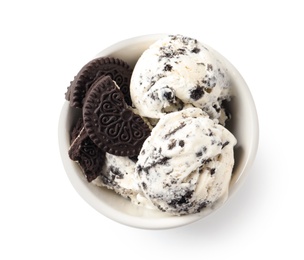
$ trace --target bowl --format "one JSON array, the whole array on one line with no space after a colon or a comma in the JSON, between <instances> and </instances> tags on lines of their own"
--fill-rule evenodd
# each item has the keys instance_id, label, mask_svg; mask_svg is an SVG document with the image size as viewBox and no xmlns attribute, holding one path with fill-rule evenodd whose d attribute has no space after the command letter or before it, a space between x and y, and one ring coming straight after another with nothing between
<instances>
[{"instance_id":1,"label":"bowl","mask_svg":"<svg viewBox=\"0 0 304 260\"><path fill-rule=\"evenodd\" d=\"M86 202L103 215L115 221L128 226L145 229L167 229L186 225L192 223L209 215L219 209L226 202L220 203L212 209L200 213L181 216L172 216L157 210L148 209L135 205L112 191L105 188L101 188L87 182L78 164L71 160L68 155L68 151L70 143L70 131L79 116L79 110L71 108L66 100L61 111L58 128L60 153L64 168L71 183L76 190ZM240 187L243 183L255 158L258 146L259 131L257 114L253 98L246 83L238 71L228 60L209 46L208 47L212 49L224 65L228 68L232 82L232 91L233 97L229 105L232 117L227 127L235 136L238 142L235 148L235 164L229 188L229 193L227 201ZM113 56L123 59L133 67L140 56L145 49L157 40L165 35L160 34L139 36L121 41L113 45L98 53L96 57L103 56Z\"/></svg>"}]
</instances>

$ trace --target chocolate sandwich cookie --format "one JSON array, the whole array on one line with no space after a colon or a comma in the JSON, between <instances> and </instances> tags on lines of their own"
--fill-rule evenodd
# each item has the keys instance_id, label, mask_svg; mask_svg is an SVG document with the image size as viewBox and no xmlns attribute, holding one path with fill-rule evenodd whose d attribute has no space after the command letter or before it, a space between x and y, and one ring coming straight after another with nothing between
<instances>
[{"instance_id":1,"label":"chocolate sandwich cookie","mask_svg":"<svg viewBox=\"0 0 304 260\"><path fill-rule=\"evenodd\" d=\"M76 123L74 127L72 129L70 133L70 142L73 143L73 142L78 136L80 132L84 126L83 123L83 119L81 118L79 118Z\"/></svg>"},{"instance_id":2,"label":"chocolate sandwich cookie","mask_svg":"<svg viewBox=\"0 0 304 260\"><path fill-rule=\"evenodd\" d=\"M65 99L68 101L70 101L71 90L71 86L73 82L73 81L70 81L70 84L67 88L67 90L65 94ZM74 79L75 81L76 76L75 75Z\"/></svg>"},{"instance_id":3,"label":"chocolate sandwich cookie","mask_svg":"<svg viewBox=\"0 0 304 260\"><path fill-rule=\"evenodd\" d=\"M66 92L65 97L70 102L70 106L80 108L82 108L84 99L86 94L94 82L101 77L106 76L110 76L116 83L120 88L128 105L131 105L131 100L129 88L132 71L130 67L127 63L120 59L112 57L101 57L93 60L86 64L79 72L71 83Z\"/></svg>"},{"instance_id":4,"label":"chocolate sandwich cookie","mask_svg":"<svg viewBox=\"0 0 304 260\"><path fill-rule=\"evenodd\" d=\"M122 93L113 81L109 76L105 76L96 81L92 86L84 101L83 112L84 126L88 134L94 143L101 149L108 153L120 156L128 156L130 157L138 155L144 141L150 134L150 129L140 116L136 115L131 109L129 109L125 101Z\"/></svg>"},{"instance_id":5,"label":"chocolate sandwich cookie","mask_svg":"<svg viewBox=\"0 0 304 260\"><path fill-rule=\"evenodd\" d=\"M105 157L104 151L97 147L94 142L90 139L83 126L83 123L81 119L79 119L71 134L72 139L72 143L68 152L70 158L74 161L78 162L81 168L85 175L86 179L90 182L95 179L100 175L101 175ZM77 130L79 132L75 138ZM79 128L82 124L82 128L80 130Z\"/></svg>"}]
</instances>

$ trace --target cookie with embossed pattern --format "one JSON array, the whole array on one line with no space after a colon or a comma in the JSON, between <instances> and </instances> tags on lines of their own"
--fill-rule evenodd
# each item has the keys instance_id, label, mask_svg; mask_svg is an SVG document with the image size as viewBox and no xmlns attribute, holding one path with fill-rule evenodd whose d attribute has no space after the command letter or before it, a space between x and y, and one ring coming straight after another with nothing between
<instances>
[{"instance_id":1,"label":"cookie with embossed pattern","mask_svg":"<svg viewBox=\"0 0 304 260\"><path fill-rule=\"evenodd\" d=\"M84 99L86 94L94 82L101 77L106 76L110 76L112 80L114 80L121 90L128 105L131 105L131 100L129 88L132 70L128 64L122 60L117 58L111 57L101 57L92 60L85 65L79 72L71 83L66 92L65 97L70 102L70 106L80 108L82 108Z\"/></svg>"},{"instance_id":2,"label":"cookie with embossed pattern","mask_svg":"<svg viewBox=\"0 0 304 260\"><path fill-rule=\"evenodd\" d=\"M138 155L144 141L150 134L150 130L148 126L139 115L135 114L127 105L124 99L124 96L110 76L106 76L99 79L93 84L84 101L83 110L84 127L92 140L98 147L109 153L120 156L128 156L130 157Z\"/></svg>"},{"instance_id":3,"label":"cookie with embossed pattern","mask_svg":"<svg viewBox=\"0 0 304 260\"><path fill-rule=\"evenodd\" d=\"M85 129L84 130L82 119L79 119L76 124L71 133L72 141L71 145L68 152L69 156L72 160L77 162L82 170L88 182L92 181L102 174L103 167L105 158L105 152L95 145L95 144L89 137Z\"/></svg>"},{"instance_id":4,"label":"cookie with embossed pattern","mask_svg":"<svg viewBox=\"0 0 304 260\"><path fill-rule=\"evenodd\" d=\"M83 120L81 116L76 122L76 123L72 129L70 133L70 142L72 143L78 136L80 132L84 126L83 124Z\"/></svg>"}]
</instances>

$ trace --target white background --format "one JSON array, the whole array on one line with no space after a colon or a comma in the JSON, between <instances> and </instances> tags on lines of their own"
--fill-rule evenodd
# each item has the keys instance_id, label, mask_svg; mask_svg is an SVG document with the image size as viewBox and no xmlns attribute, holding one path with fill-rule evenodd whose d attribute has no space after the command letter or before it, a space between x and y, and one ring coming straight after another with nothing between
<instances>
[{"instance_id":1,"label":"white background","mask_svg":"<svg viewBox=\"0 0 304 260\"><path fill-rule=\"evenodd\" d=\"M1 128L0 233L0 259L105 259L107 255L116 259L192 259L274 259L278 258L303 259L304 203L303 137L303 80L304 70L303 9L300 1L218 1L214 0L204 1L111 1L47 1L0 1L0 28ZM258 111L260 126L260 143L256 159L243 186L222 209L204 219L184 227L158 231L142 230L124 226L105 217L93 209L79 196L70 183L63 168L59 154L57 134L58 120L66 88L79 69L99 51L120 40L144 34L153 33L178 33L196 38L216 49L232 62L244 77L253 95Z\"/></svg>"}]
</instances>

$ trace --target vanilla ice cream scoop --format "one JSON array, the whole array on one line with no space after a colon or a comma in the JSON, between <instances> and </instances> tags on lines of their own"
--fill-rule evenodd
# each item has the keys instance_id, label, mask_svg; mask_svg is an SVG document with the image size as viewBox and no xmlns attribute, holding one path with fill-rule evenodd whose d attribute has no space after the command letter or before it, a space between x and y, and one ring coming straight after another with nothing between
<instances>
[{"instance_id":1,"label":"vanilla ice cream scoop","mask_svg":"<svg viewBox=\"0 0 304 260\"><path fill-rule=\"evenodd\" d=\"M222 100L229 99L230 93L230 82L227 71L216 57L212 51L196 40L191 38L178 35L170 35L157 41L148 48L141 56L136 64L131 78L130 89L133 104L139 111L141 116L152 118L159 118L166 113L183 109L186 103L202 109L213 119L223 118Z\"/></svg>"},{"instance_id":2,"label":"vanilla ice cream scoop","mask_svg":"<svg viewBox=\"0 0 304 260\"><path fill-rule=\"evenodd\" d=\"M236 143L235 137L225 128L221 125L210 119L207 114L198 108L188 108L181 111L169 113L162 117L152 131L150 137L145 141L137 161L135 170L139 180L139 184L147 199L151 201L156 207L165 212L177 215L187 214L200 212L204 208L210 207L219 200L225 200L228 193L228 188L234 163L234 157L233 148Z\"/></svg>"},{"instance_id":3,"label":"vanilla ice cream scoop","mask_svg":"<svg viewBox=\"0 0 304 260\"><path fill-rule=\"evenodd\" d=\"M135 174L135 161L125 156L118 156L107 153L105 155L105 161L103 167L103 173L94 180L93 179L92 184L102 187L105 187L116 192L118 194L125 198L130 199L132 203L148 208L154 208L153 204L148 200L146 198L142 192L138 184L137 176Z\"/></svg>"},{"instance_id":4,"label":"vanilla ice cream scoop","mask_svg":"<svg viewBox=\"0 0 304 260\"><path fill-rule=\"evenodd\" d=\"M92 183L98 186L104 186L115 191L117 193L126 198L128 198L132 201L136 200L137 193L140 193L140 189L136 181L134 173L135 169L135 162L128 157L112 155L113 154L106 153L105 157L105 161L103 167L103 173L96 179Z\"/></svg>"}]
</instances>

